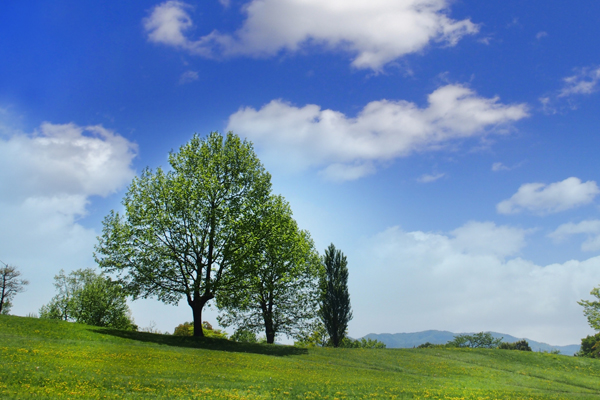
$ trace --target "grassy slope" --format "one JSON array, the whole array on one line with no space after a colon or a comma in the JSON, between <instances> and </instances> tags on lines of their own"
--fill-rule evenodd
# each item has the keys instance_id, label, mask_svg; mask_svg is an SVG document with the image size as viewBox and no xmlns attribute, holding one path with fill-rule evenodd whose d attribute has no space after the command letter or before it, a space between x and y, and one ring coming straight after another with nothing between
<instances>
[{"instance_id":1,"label":"grassy slope","mask_svg":"<svg viewBox=\"0 0 600 400\"><path fill-rule=\"evenodd\" d=\"M238 344L223 340L200 340L142 333L128 333L63 322L0 315L0 398L176 398L238 399L279 398L335 399L352 398L541 399L600 399L600 361L546 354L496 350L441 349L397 349L375 350L353 349L300 349L284 346Z\"/></svg>"}]
</instances>

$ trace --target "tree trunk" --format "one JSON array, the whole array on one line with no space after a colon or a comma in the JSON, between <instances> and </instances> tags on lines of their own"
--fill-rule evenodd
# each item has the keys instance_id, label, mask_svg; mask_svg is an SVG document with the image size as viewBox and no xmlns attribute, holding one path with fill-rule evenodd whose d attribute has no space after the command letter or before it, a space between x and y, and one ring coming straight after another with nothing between
<instances>
[{"instance_id":1,"label":"tree trunk","mask_svg":"<svg viewBox=\"0 0 600 400\"><path fill-rule=\"evenodd\" d=\"M208 301L215 296L207 296L205 295L201 297L192 301L188 301L188 303L192 309L193 315L194 337L204 337L202 325L202 312L203 308Z\"/></svg>"},{"instance_id":2,"label":"tree trunk","mask_svg":"<svg viewBox=\"0 0 600 400\"><path fill-rule=\"evenodd\" d=\"M275 337L275 333L272 315L271 309L266 304L261 302L261 306L263 317L264 322L266 339L268 344L273 344Z\"/></svg>"},{"instance_id":3,"label":"tree trunk","mask_svg":"<svg viewBox=\"0 0 600 400\"><path fill-rule=\"evenodd\" d=\"M204 335L202 325L202 312L203 306L204 304L201 305L197 305L193 306L192 305L193 315L194 337L204 337Z\"/></svg>"}]
</instances>

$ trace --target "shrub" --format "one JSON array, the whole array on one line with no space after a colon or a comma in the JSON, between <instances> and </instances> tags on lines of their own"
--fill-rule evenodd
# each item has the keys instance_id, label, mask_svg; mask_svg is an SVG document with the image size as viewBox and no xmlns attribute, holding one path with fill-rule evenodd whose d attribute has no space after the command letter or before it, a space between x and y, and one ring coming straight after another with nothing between
<instances>
[{"instance_id":1,"label":"shrub","mask_svg":"<svg viewBox=\"0 0 600 400\"><path fill-rule=\"evenodd\" d=\"M227 333L222 331L218 329L213 329L212 325L206 321L203 321L203 332L206 337L227 339ZM185 322L176 327L173 334L175 336L193 336L194 332L193 322Z\"/></svg>"},{"instance_id":2,"label":"shrub","mask_svg":"<svg viewBox=\"0 0 600 400\"><path fill-rule=\"evenodd\" d=\"M575 354L575 356L582 357L596 358L600 358L600 333L595 334L597 335L589 336L589 334L586 338L582 338L580 351Z\"/></svg>"},{"instance_id":3,"label":"shrub","mask_svg":"<svg viewBox=\"0 0 600 400\"><path fill-rule=\"evenodd\" d=\"M249 343L258 343L258 340L255 333L253 331L246 329L242 328L238 328L235 332L231 337L230 339L236 342Z\"/></svg>"},{"instance_id":4,"label":"shrub","mask_svg":"<svg viewBox=\"0 0 600 400\"><path fill-rule=\"evenodd\" d=\"M528 351L532 351L527 341L523 339L519 341L511 343L505 342L501 343L498 347L500 349L509 350Z\"/></svg>"},{"instance_id":5,"label":"shrub","mask_svg":"<svg viewBox=\"0 0 600 400\"><path fill-rule=\"evenodd\" d=\"M481 332L472 335L466 334L460 334L455 336L453 340L449 341L446 345L448 347L458 347L481 348L497 348L502 342L502 338L495 339L489 332Z\"/></svg>"},{"instance_id":6,"label":"shrub","mask_svg":"<svg viewBox=\"0 0 600 400\"><path fill-rule=\"evenodd\" d=\"M340 347L347 348L360 348L377 349L381 349L386 348L386 345L382 342L375 339L363 338L356 340L346 337L340 342Z\"/></svg>"},{"instance_id":7,"label":"shrub","mask_svg":"<svg viewBox=\"0 0 600 400\"><path fill-rule=\"evenodd\" d=\"M428 342L427 342L422 344L416 347L419 348L441 348L446 346L447 345L435 344Z\"/></svg>"}]
</instances>

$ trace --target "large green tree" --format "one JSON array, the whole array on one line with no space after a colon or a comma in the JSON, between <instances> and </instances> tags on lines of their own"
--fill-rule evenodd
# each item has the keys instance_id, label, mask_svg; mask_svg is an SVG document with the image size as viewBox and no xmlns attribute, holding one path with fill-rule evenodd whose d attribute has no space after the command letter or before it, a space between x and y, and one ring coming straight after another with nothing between
<instances>
[{"instance_id":1,"label":"large green tree","mask_svg":"<svg viewBox=\"0 0 600 400\"><path fill-rule=\"evenodd\" d=\"M168 159L172 169L166 172L159 168L154 172L148 168L133 180L122 202L125 208L124 216L112 211L105 219L103 233L96 248L95 259L104 270L117 274L125 287L134 298L155 296L165 303L176 304L184 297L192 310L195 336L203 336L202 313L204 306L220 292L230 290L239 278L233 271L248 254L248 242L252 239L250 223L257 209L270 194L270 176L264 169L250 144L230 132L225 136L214 132L204 139L196 135L176 152L171 152Z\"/></svg>"},{"instance_id":2,"label":"large green tree","mask_svg":"<svg viewBox=\"0 0 600 400\"><path fill-rule=\"evenodd\" d=\"M352 314L350 302L350 297L348 289L348 273L346 256L332 244L325 251L322 261L325 269L325 273L321 281L322 299L319 315L329 335L331 343L334 347L339 347L346 333L348 323L352 318Z\"/></svg>"},{"instance_id":3,"label":"large green tree","mask_svg":"<svg viewBox=\"0 0 600 400\"><path fill-rule=\"evenodd\" d=\"M276 336L280 334L295 338L301 336L311 325L316 316L319 297L319 278L322 270L318 255L308 232L300 230L292 217L292 213L288 203L280 196L272 196L262 206L252 222L252 241L250 254L240 266L244 269L239 275L243 276L235 290L221 293L217 298L217 305L222 312L219 318L220 325L231 326L255 332L261 330L265 332L267 343L274 343Z\"/></svg>"},{"instance_id":4,"label":"large green tree","mask_svg":"<svg viewBox=\"0 0 600 400\"><path fill-rule=\"evenodd\" d=\"M124 329L137 329L131 318L129 308L126 303L127 297L119 283L113 281L103 274L98 274L91 268L73 271L67 275L62 269L59 274L55 276L55 286L58 292L47 305L42 306L40 313L40 318L59 319L97 326Z\"/></svg>"}]
</instances>

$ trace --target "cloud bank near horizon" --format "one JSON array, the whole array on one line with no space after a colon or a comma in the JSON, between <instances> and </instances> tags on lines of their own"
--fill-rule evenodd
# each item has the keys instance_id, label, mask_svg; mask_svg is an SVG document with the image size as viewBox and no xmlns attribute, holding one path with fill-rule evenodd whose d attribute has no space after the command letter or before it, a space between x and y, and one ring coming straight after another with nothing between
<instances>
[{"instance_id":1,"label":"cloud bank near horizon","mask_svg":"<svg viewBox=\"0 0 600 400\"><path fill-rule=\"evenodd\" d=\"M496 331L557 345L578 344L581 338L593 333L577 301L589 298L589 292L600 279L600 256L581 261L575 260L547 265L538 265L519 256L526 244L527 230L485 222L471 221L449 233L437 233L418 231L407 232L398 227L389 228L364 241L350 264L350 293L362 301L353 303L354 314L359 318L350 325L360 336L374 332L384 333L411 332L433 329L463 332Z\"/></svg>"}]
</instances>

